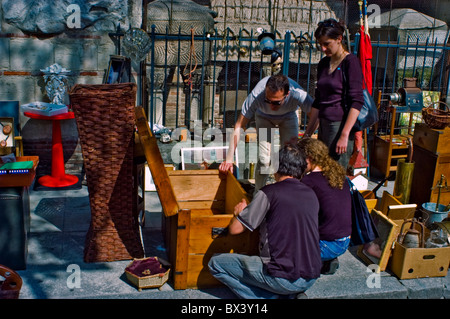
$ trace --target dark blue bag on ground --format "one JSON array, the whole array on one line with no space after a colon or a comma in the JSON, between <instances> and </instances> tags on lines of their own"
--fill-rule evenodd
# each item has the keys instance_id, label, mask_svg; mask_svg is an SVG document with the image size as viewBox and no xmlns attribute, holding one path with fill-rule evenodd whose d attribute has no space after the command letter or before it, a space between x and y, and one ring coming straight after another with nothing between
<instances>
[{"instance_id":1,"label":"dark blue bag on ground","mask_svg":"<svg viewBox=\"0 0 450 319\"><path fill-rule=\"evenodd\" d=\"M357 189L353 183L347 178L350 188L352 204L352 231L350 243L350 246L355 246L365 244L370 242L379 237L379 234L368 209L365 200L363 196Z\"/></svg>"}]
</instances>

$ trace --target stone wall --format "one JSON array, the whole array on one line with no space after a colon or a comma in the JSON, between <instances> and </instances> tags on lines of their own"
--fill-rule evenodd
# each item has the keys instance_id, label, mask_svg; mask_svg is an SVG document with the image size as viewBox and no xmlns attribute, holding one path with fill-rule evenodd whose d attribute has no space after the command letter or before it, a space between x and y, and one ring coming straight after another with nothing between
<instances>
[{"instance_id":1,"label":"stone wall","mask_svg":"<svg viewBox=\"0 0 450 319\"><path fill-rule=\"evenodd\" d=\"M117 41L107 34L115 31L119 23L126 32L129 26L139 28L142 24L142 0L103 0L99 1L73 0L0 0L0 100L18 100L21 105L36 101L49 102L45 92L45 84L41 70L55 63L71 71L68 80L70 86L81 83L94 84L101 84L111 55L117 54ZM221 35L226 27L237 32L241 28L251 29L258 27L276 27L279 31L278 38L288 29L304 30L309 20L307 13L312 1L292 0L284 0L276 1L282 9L271 12L272 16L277 15L277 19L268 20L267 1L213 0L199 2L218 13L215 26ZM39 174L49 174L51 167L51 133L52 123L48 121L29 119L21 115L21 124L25 155L40 155ZM81 173L82 161L75 120L66 120L61 123L65 159L67 172L73 174ZM181 89L178 96L175 90L171 90L168 97L167 114L171 119L175 118L175 105L184 103L184 94ZM332 15L326 1L313 1L312 5L318 14L315 18L327 17ZM219 96L211 91L204 96L209 106L214 99L214 110L215 118L219 117ZM80 9L79 26L73 26L73 11L67 10L70 5L77 5ZM132 81L139 83L138 65L133 62ZM212 112L209 108L204 111L204 122L208 122ZM179 114L178 126L184 125L184 114ZM168 122L169 127L175 127L175 120ZM139 91L137 104L142 103ZM214 82L218 79L208 79Z\"/></svg>"},{"instance_id":2,"label":"stone wall","mask_svg":"<svg viewBox=\"0 0 450 319\"><path fill-rule=\"evenodd\" d=\"M72 72L68 77L69 87L80 83L101 84L111 55L117 54L117 40L112 38L107 34L115 31L119 23L125 31L130 27L142 27L142 0L103 0L94 2L83 0L0 0L0 100L18 100L21 105L36 101L49 102L45 89L45 84L41 70L55 63ZM241 28L249 30L256 27L277 28L281 37L288 28L305 30L309 17L307 12L311 5L317 13L316 19L331 15L327 2L321 1L283 0L270 2L279 4L280 10L273 8L269 13L266 1L255 0L247 1L236 0L232 1L213 0L197 2L217 13L215 17L216 27L221 35L226 27L236 32ZM40 155L39 174L49 174L51 169L51 121L29 119L20 114L25 155ZM81 172L82 161L75 120L66 120L61 123L67 173L76 174ZM183 126L185 121L183 112L179 112L177 124L175 114L177 105L184 105L185 97L182 88L178 95L173 87L168 95L167 114L167 127ZM211 103L214 103L214 118L220 118L220 97L209 88L205 96L207 108L203 111L205 124L210 121L212 110ZM140 83L137 64L133 62L132 81ZM79 9L79 20L74 19L75 10L67 8L74 5ZM192 103L194 112L199 99L194 98ZM155 119L161 118L161 114L156 111ZM137 104L142 103L139 91ZM198 115L191 113L191 118ZM210 78L209 82L218 80ZM179 70L175 72L179 78Z\"/></svg>"},{"instance_id":3,"label":"stone wall","mask_svg":"<svg viewBox=\"0 0 450 319\"><path fill-rule=\"evenodd\" d=\"M111 55L117 54L117 41L107 34L115 31L118 24L137 27L141 26L141 0L120 1L120 0L90 2L81 0L28 1L24 0L2 0L0 4L0 100L18 100L20 105L36 101L49 102L45 89L44 79L41 70L55 63L72 71L68 77L69 87L78 84L101 84ZM28 119L21 114L20 122L22 129L25 155L38 155L40 159L38 175L51 173L51 151L52 121ZM75 120L64 120L61 124L66 172L72 174L79 174L82 170L82 159ZM67 5L76 4L81 8L79 27L69 27L67 22L73 12L67 12ZM132 77L134 82L138 80L137 67L133 65Z\"/></svg>"}]
</instances>

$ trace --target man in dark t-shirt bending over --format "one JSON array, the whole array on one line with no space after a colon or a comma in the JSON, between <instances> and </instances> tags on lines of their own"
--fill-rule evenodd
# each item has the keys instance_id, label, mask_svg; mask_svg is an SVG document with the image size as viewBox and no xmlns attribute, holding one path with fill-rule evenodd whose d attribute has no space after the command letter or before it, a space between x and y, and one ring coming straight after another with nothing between
<instances>
[{"instance_id":1,"label":"man in dark t-shirt bending over","mask_svg":"<svg viewBox=\"0 0 450 319\"><path fill-rule=\"evenodd\" d=\"M313 190L299 181L306 168L306 157L304 151L293 145L287 145L280 150L278 171L275 176L277 182L263 187L255 195L251 203L247 206L244 200L235 207L234 215L228 227L230 234L240 234L246 229L253 231L259 227L260 237L259 247L260 251L260 256L252 256L230 253L213 255L209 263L209 269L213 276L226 285L237 295L241 298L277 298L281 296L287 296L292 297L305 291L312 286L315 281L320 275L321 263L319 242L318 223L319 202Z\"/></svg>"}]
</instances>

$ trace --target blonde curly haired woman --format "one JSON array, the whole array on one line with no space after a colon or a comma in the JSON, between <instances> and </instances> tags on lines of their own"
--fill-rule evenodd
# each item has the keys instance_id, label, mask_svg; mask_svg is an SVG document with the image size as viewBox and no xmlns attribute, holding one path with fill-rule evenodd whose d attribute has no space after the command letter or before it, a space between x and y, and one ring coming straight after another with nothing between
<instances>
[{"instance_id":1,"label":"blonde curly haired woman","mask_svg":"<svg viewBox=\"0 0 450 319\"><path fill-rule=\"evenodd\" d=\"M332 274L338 269L339 265L337 257L341 255L347 250L350 243L350 237L352 229L351 224L351 204L350 187L346 177L346 172L343 166L329 156L329 148L320 140L306 137L298 141L298 146L303 149L307 157L307 174L303 177L301 181L312 188L315 192L319 200L320 205L319 216L319 229L322 266L321 274Z\"/></svg>"}]
</instances>

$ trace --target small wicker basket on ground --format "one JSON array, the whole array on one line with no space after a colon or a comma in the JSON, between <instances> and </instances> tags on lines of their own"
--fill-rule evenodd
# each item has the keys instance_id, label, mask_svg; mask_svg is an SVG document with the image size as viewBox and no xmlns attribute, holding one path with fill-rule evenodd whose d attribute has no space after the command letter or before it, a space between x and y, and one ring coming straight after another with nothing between
<instances>
[{"instance_id":1,"label":"small wicker basket on ground","mask_svg":"<svg viewBox=\"0 0 450 319\"><path fill-rule=\"evenodd\" d=\"M431 104L427 107L422 110L422 114L424 121L430 128L437 129L443 129L450 125L450 110L449 106L445 103L439 101ZM445 105L446 109L447 110L443 110L434 108L435 104L441 104Z\"/></svg>"},{"instance_id":2,"label":"small wicker basket on ground","mask_svg":"<svg viewBox=\"0 0 450 319\"><path fill-rule=\"evenodd\" d=\"M149 257L147 258L136 258L126 267L125 271L127 279L140 291L145 288L158 288L165 284L169 280L170 268L168 263L155 257ZM159 269L155 269L156 266Z\"/></svg>"},{"instance_id":3,"label":"small wicker basket on ground","mask_svg":"<svg viewBox=\"0 0 450 319\"><path fill-rule=\"evenodd\" d=\"M3 278L5 279L0 280L0 299L19 299L20 292L22 285L23 281L19 274L4 265L0 265L0 279Z\"/></svg>"}]
</instances>

